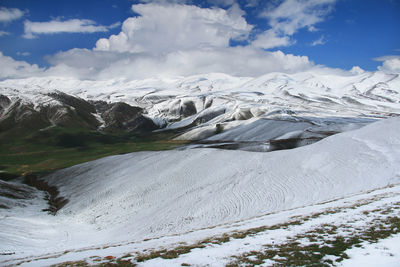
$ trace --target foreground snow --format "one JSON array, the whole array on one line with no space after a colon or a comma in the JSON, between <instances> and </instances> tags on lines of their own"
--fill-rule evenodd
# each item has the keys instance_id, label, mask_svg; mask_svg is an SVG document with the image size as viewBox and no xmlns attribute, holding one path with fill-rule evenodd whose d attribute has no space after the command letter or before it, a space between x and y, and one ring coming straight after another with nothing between
<instances>
[{"instance_id":1,"label":"foreground snow","mask_svg":"<svg viewBox=\"0 0 400 267\"><path fill-rule=\"evenodd\" d=\"M263 215L255 218L221 226L207 228L178 235L170 235L159 238L118 243L111 245L103 245L52 252L35 256L18 258L14 256L2 261L2 265L41 266L63 263L76 264L81 263L96 264L109 262L114 263L128 260L141 266L181 266L189 264L193 266L224 266L228 264L239 264L244 263L252 265L260 264L259 258L263 258L263 253L284 251L281 247L290 251L291 246L296 246L292 252L298 252L307 247L314 244L318 248L340 238L350 239L355 237L362 241L351 248L340 251L329 250L323 258L326 264L331 260L333 264L340 266L375 266L379 265L394 266L400 261L398 234L392 235L385 239L378 239L378 242L371 240L362 232L372 227L379 231L383 225L376 222L384 222L389 218L398 218L400 214L400 184L359 194L319 204ZM281 256L276 256L261 260L264 265L271 265L275 263L285 263L287 259ZM398 233L399 229L395 227L393 231ZM314 255L318 255L317 248Z\"/></svg>"},{"instance_id":2,"label":"foreground snow","mask_svg":"<svg viewBox=\"0 0 400 267\"><path fill-rule=\"evenodd\" d=\"M284 222L294 214L286 210L309 206L309 213L314 211L310 205L400 183L400 119L394 118L370 124L360 129L332 136L312 145L291 150L262 153L208 149L155 152L143 152L109 157L79 165L59 171L45 178L50 184L58 187L61 195L71 201L54 217L39 211L46 204L40 199L34 199L29 207L19 207L3 212L0 219L0 251L5 251L1 257L4 263L13 263L12 259L32 259L44 254L56 255L67 250L75 250L71 257L77 259L97 255L97 249L118 246L100 253L122 253L125 243L132 252L165 244L191 241L225 231L220 229L237 225L247 228L253 227L250 222L256 222L258 217L273 212L277 214L263 221L261 225ZM245 246L235 243L225 251L242 253ZM399 201L397 192L391 201ZM67 257L57 257L57 263ZM207 229L219 225L215 230ZM276 231L277 237L283 232ZM222 263L221 257L215 256Z\"/></svg>"}]
</instances>

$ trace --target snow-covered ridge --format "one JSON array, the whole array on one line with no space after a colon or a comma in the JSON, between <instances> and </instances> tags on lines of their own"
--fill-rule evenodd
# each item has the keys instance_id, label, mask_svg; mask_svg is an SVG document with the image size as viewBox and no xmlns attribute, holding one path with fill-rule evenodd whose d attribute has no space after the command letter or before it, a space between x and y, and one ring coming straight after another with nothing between
<instances>
[{"instance_id":1,"label":"snow-covered ridge","mask_svg":"<svg viewBox=\"0 0 400 267\"><path fill-rule=\"evenodd\" d=\"M400 99L400 79L398 74L389 74L382 72L366 72L355 75L344 75L320 74L309 72L294 74L270 73L257 78L237 77L217 73L178 78L135 80L127 82L120 80L92 81L84 81L68 78L47 77L7 80L0 82L1 94L14 98L19 97L38 106L44 104L49 100L45 95L56 90L88 100L101 100L109 102L123 102L133 105L139 105L146 108L151 116L162 116L162 110L171 108L173 100L180 99L194 100L198 111L204 109L204 99L214 99L212 105L216 106L224 104L236 108L249 108L253 114L265 113L283 105L288 109L300 112L315 110L334 113L338 106L342 107L340 113L353 115L362 113L369 114L376 112L398 111Z\"/></svg>"}]
</instances>

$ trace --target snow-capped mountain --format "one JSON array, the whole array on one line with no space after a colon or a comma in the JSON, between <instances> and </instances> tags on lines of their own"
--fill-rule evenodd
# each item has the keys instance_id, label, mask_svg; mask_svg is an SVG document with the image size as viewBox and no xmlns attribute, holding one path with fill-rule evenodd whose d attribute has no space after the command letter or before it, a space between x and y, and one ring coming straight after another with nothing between
<instances>
[{"instance_id":1,"label":"snow-capped mountain","mask_svg":"<svg viewBox=\"0 0 400 267\"><path fill-rule=\"evenodd\" d=\"M0 82L0 126L3 131L23 120L25 128L30 122L35 121L34 126L38 129L54 125L79 127L132 130L139 129L153 130L157 128L170 129L182 129L186 132L180 139L200 140L211 137L217 133L225 132L214 139L222 140L238 139L237 133L229 134L229 129L252 123L263 124L260 119L287 119L309 123L303 127L295 127L292 131L303 131L313 124L324 124L337 118L351 118L345 124L356 121L369 122L373 119L393 116L400 113L400 79L398 74L388 74L381 72L365 72L361 74L344 75L320 74L308 72L295 74L271 73L257 78L235 77L224 74L211 74L179 78L136 80L127 82L120 80L94 81L83 81L65 78L34 78L15 80L7 80ZM259 136L259 132L269 126L258 125L258 133L249 134L241 141L278 138L287 133L287 128L272 136ZM341 129L324 129L328 131L341 131ZM243 131L249 132L246 126Z\"/></svg>"}]
</instances>

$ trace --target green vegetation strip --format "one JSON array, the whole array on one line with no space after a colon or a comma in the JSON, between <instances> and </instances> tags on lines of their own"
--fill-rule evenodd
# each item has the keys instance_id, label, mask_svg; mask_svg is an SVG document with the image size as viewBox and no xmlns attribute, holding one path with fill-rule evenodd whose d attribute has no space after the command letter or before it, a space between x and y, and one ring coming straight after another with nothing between
<instances>
[{"instance_id":1,"label":"green vegetation strip","mask_svg":"<svg viewBox=\"0 0 400 267\"><path fill-rule=\"evenodd\" d=\"M184 144L184 142L172 140L173 135L170 133L149 133L145 135L136 135L124 133L117 134L103 133L87 130L55 127L47 130L30 134L0 137L0 179L9 180L24 174L29 173L45 174L55 170L75 165L107 156L127 153L139 151L156 151L173 149Z\"/></svg>"}]
</instances>

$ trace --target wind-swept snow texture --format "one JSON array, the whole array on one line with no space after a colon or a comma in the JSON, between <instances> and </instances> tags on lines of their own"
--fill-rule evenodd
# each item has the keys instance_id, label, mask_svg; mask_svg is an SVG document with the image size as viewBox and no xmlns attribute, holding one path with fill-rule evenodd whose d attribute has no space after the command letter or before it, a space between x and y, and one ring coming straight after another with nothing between
<instances>
[{"instance_id":1,"label":"wind-swept snow texture","mask_svg":"<svg viewBox=\"0 0 400 267\"><path fill-rule=\"evenodd\" d=\"M264 153L207 149L198 149L178 151L144 152L113 156L58 171L45 178L50 184L59 187L60 195L71 200L55 217L42 215L22 214L4 217L0 221L0 238L5 241L0 245L17 253L26 253L28 239L47 229L46 242L34 241L35 247L30 247L28 251L42 252L49 250L47 243L56 243L59 250L71 247L127 241L131 241L171 234L178 234L193 230L247 219L271 212L309 205L400 182L400 119L394 118L370 124L360 129L331 136L317 143L297 149ZM27 228L13 236L15 225L23 226L25 222ZM62 238L62 245L56 241ZM18 242L12 239L22 239Z\"/></svg>"}]
</instances>

